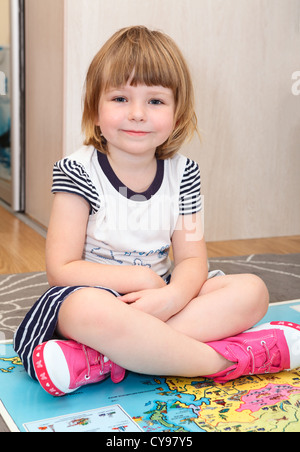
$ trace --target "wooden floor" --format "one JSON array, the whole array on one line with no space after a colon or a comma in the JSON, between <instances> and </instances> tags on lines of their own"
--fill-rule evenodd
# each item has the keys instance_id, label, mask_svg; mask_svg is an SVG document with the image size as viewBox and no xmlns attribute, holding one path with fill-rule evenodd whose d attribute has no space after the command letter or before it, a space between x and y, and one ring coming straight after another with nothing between
<instances>
[{"instance_id":1,"label":"wooden floor","mask_svg":"<svg viewBox=\"0 0 300 452\"><path fill-rule=\"evenodd\" d=\"M5 209L0 205L0 274L6 274L45 271L45 238ZM208 253L209 257L233 256L268 253L279 254L300 253L300 236L285 237L231 241L213 242L207 243Z\"/></svg>"},{"instance_id":2,"label":"wooden floor","mask_svg":"<svg viewBox=\"0 0 300 452\"><path fill-rule=\"evenodd\" d=\"M24 273L28 272L43 271L45 270L45 240L42 236L2 207L0 205L0 274Z\"/></svg>"}]
</instances>

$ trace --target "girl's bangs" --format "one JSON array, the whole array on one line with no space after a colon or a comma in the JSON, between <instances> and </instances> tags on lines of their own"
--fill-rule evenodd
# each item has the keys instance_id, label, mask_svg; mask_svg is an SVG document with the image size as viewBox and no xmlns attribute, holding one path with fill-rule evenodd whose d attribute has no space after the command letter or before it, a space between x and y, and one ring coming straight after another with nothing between
<instances>
[{"instance_id":1,"label":"girl's bangs","mask_svg":"<svg viewBox=\"0 0 300 452\"><path fill-rule=\"evenodd\" d=\"M105 70L102 72L104 88L106 90L112 87L117 88L126 85L129 81L131 86L136 86L140 84L144 84L148 86L161 86L172 89L175 96L179 83L177 73L174 62L171 58L162 58L162 55L148 48L146 53L140 49L128 49L120 48L118 52L110 59Z\"/></svg>"}]
</instances>

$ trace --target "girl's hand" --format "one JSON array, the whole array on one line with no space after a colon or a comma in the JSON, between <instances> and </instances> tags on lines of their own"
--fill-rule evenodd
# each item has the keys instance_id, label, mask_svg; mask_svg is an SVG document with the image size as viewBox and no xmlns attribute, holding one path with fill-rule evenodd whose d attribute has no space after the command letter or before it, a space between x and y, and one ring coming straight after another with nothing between
<instances>
[{"instance_id":1,"label":"girl's hand","mask_svg":"<svg viewBox=\"0 0 300 452\"><path fill-rule=\"evenodd\" d=\"M173 304L171 294L166 285L164 288L144 290L136 292L130 293L126 295L118 297L121 301L130 304L134 308L149 314L165 322L174 314L172 311Z\"/></svg>"}]
</instances>

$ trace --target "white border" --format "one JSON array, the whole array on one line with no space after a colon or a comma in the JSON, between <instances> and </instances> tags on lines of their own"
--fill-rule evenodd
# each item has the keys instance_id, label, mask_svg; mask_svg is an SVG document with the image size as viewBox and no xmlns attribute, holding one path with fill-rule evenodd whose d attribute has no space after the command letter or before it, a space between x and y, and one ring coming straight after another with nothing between
<instances>
[{"instance_id":1,"label":"white border","mask_svg":"<svg viewBox=\"0 0 300 452\"><path fill-rule=\"evenodd\" d=\"M17 426L8 412L3 403L1 399L0 402L0 414L2 418L3 421L11 432L20 432L19 428Z\"/></svg>"}]
</instances>

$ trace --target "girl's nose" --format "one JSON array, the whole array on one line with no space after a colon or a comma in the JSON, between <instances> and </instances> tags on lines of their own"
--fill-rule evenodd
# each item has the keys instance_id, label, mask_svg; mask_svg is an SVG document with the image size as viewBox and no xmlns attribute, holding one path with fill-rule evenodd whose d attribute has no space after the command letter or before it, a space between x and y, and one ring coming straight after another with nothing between
<instances>
[{"instance_id":1,"label":"girl's nose","mask_svg":"<svg viewBox=\"0 0 300 452\"><path fill-rule=\"evenodd\" d=\"M134 103L131 103L129 111L129 119L135 121L139 121L137 122L144 121L146 118L146 112L144 107L141 103L137 102L132 102Z\"/></svg>"}]
</instances>

